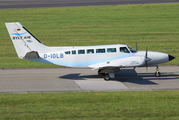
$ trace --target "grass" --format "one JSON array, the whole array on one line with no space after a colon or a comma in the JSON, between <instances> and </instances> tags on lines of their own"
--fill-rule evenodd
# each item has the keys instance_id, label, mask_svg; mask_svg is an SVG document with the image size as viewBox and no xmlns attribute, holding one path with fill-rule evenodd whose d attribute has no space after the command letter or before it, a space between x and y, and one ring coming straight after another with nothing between
<instances>
[{"instance_id":1,"label":"grass","mask_svg":"<svg viewBox=\"0 0 179 120\"><path fill-rule=\"evenodd\" d=\"M113 119L111 120L120 119L126 120L129 119L140 119L153 120L166 119L166 120L170 119L175 120L179 119L179 91L120 91L116 92L75 92L53 93L38 93L16 94L0 94L0 120L7 119L32 119L36 120L43 119L75 119L73 120L82 119Z\"/></svg>"},{"instance_id":2,"label":"grass","mask_svg":"<svg viewBox=\"0 0 179 120\"><path fill-rule=\"evenodd\" d=\"M15 50L9 37L8 33L4 24L6 22L19 22L23 25L35 36L44 44L48 46L78 46L93 45L116 44L126 44L134 47L137 41L139 50L145 50L147 46L149 51L155 51L164 52L170 54L177 58L165 64L170 65L179 65L179 54L178 50L179 42L179 3L173 3L169 4L153 4L131 5L103 6L90 6L59 8L50 8L28 9L18 9L0 10L0 36L1 34L0 41L0 68L11 68L42 67L59 67L57 66L48 64L29 61L23 60L18 59Z\"/></svg>"}]
</instances>

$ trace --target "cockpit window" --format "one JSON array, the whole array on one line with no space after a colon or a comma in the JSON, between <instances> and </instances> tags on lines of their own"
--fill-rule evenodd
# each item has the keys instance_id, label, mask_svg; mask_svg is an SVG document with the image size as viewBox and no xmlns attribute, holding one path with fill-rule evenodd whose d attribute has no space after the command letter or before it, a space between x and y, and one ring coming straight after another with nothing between
<instances>
[{"instance_id":1,"label":"cockpit window","mask_svg":"<svg viewBox=\"0 0 179 120\"><path fill-rule=\"evenodd\" d=\"M134 53L138 52L133 48L129 46L128 45L129 50L133 53Z\"/></svg>"},{"instance_id":2,"label":"cockpit window","mask_svg":"<svg viewBox=\"0 0 179 120\"><path fill-rule=\"evenodd\" d=\"M120 47L120 52L125 53L130 53L128 49L126 48L128 47Z\"/></svg>"}]
</instances>

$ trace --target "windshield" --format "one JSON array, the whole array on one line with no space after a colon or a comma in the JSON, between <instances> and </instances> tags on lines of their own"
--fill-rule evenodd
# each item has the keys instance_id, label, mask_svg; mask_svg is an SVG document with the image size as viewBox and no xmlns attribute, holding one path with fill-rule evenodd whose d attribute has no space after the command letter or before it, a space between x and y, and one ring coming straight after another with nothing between
<instances>
[{"instance_id":1,"label":"windshield","mask_svg":"<svg viewBox=\"0 0 179 120\"><path fill-rule=\"evenodd\" d=\"M138 52L133 48L129 46L128 45L129 50L133 53L134 53Z\"/></svg>"}]
</instances>

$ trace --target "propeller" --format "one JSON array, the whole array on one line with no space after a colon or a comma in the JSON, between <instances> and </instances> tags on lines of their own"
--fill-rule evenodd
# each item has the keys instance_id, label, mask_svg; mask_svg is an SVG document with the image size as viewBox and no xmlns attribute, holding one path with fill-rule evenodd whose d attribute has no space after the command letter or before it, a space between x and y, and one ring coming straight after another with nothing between
<instances>
[{"instance_id":1,"label":"propeller","mask_svg":"<svg viewBox=\"0 0 179 120\"><path fill-rule=\"evenodd\" d=\"M148 72L147 62L152 60L150 59L152 58L148 58L148 46L146 49L145 59L145 63L146 69Z\"/></svg>"},{"instance_id":2,"label":"propeller","mask_svg":"<svg viewBox=\"0 0 179 120\"><path fill-rule=\"evenodd\" d=\"M148 58L148 48L147 46L146 51L144 59L147 72L148 70L148 66L147 62L152 60L150 59L152 58ZM138 51L137 41L136 44L136 51ZM134 68L135 70L135 67Z\"/></svg>"},{"instance_id":3,"label":"propeller","mask_svg":"<svg viewBox=\"0 0 179 120\"><path fill-rule=\"evenodd\" d=\"M147 59L148 47L146 49L145 60L146 70L148 71L147 63Z\"/></svg>"},{"instance_id":4,"label":"propeller","mask_svg":"<svg viewBox=\"0 0 179 120\"><path fill-rule=\"evenodd\" d=\"M137 42L136 43L136 51L138 51ZM134 71L135 69L137 67L134 67Z\"/></svg>"}]
</instances>

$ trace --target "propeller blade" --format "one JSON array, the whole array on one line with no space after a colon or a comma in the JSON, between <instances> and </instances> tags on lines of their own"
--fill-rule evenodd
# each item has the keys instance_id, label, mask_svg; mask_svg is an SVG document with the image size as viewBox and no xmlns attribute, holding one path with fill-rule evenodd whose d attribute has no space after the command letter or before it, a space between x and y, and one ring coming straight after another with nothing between
<instances>
[{"instance_id":1,"label":"propeller blade","mask_svg":"<svg viewBox=\"0 0 179 120\"><path fill-rule=\"evenodd\" d=\"M148 48L147 46L146 51L145 59L146 57L147 59Z\"/></svg>"},{"instance_id":2,"label":"propeller blade","mask_svg":"<svg viewBox=\"0 0 179 120\"><path fill-rule=\"evenodd\" d=\"M148 71L147 63L148 59L147 56L148 50L148 46L146 49L145 62L146 67L146 71Z\"/></svg>"},{"instance_id":3,"label":"propeller blade","mask_svg":"<svg viewBox=\"0 0 179 120\"><path fill-rule=\"evenodd\" d=\"M148 72L148 66L147 62L153 60L150 58L148 58L148 46L146 49L145 59L144 57L146 69Z\"/></svg>"},{"instance_id":4,"label":"propeller blade","mask_svg":"<svg viewBox=\"0 0 179 120\"><path fill-rule=\"evenodd\" d=\"M136 44L136 51L138 51L137 41Z\"/></svg>"}]
</instances>

